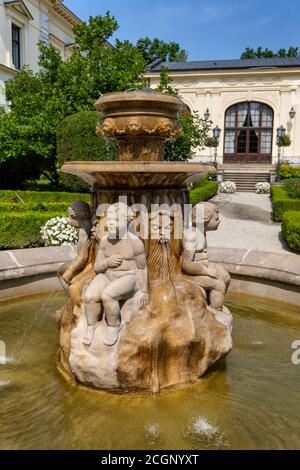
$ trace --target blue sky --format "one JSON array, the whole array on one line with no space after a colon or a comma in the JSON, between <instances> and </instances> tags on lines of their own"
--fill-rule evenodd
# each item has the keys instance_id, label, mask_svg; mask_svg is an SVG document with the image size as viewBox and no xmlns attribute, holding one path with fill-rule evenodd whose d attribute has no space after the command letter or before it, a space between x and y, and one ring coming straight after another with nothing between
<instances>
[{"instance_id":1,"label":"blue sky","mask_svg":"<svg viewBox=\"0 0 300 470\"><path fill-rule=\"evenodd\" d=\"M65 0L65 4L77 14L82 20L87 20L90 15L104 14L108 9L117 19L120 26L116 36L122 39L128 39L134 42L139 38L144 36L157 37L166 41L173 40L179 42L181 46L189 52L189 60L229 59L238 58L246 46L255 47L261 46L276 50L282 47L300 46L300 0L294 0L219 0L206 1L202 0L151 0L146 2L142 0Z\"/></svg>"}]
</instances>

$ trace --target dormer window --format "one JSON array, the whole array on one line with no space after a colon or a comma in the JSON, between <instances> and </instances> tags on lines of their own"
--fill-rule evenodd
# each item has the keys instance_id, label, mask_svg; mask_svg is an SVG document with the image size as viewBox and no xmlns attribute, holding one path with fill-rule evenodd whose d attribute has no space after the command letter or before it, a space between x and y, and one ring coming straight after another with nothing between
<instances>
[{"instance_id":1,"label":"dormer window","mask_svg":"<svg viewBox=\"0 0 300 470\"><path fill-rule=\"evenodd\" d=\"M12 23L12 61L15 68L19 70L21 67L21 28Z\"/></svg>"}]
</instances>

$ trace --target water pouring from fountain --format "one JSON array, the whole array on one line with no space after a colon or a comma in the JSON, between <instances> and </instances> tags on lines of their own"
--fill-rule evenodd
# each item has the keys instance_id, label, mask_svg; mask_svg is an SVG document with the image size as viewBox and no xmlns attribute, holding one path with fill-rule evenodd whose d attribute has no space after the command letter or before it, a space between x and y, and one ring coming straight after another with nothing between
<instances>
[{"instance_id":1,"label":"water pouring from fountain","mask_svg":"<svg viewBox=\"0 0 300 470\"><path fill-rule=\"evenodd\" d=\"M102 114L96 132L101 137L115 139L118 150L118 162L68 162L63 165L62 171L78 176L92 185L92 206L93 228L86 238L76 259L59 274L67 285L67 304L55 314L60 330L59 368L75 382L94 388L123 393L132 392L158 392L163 389L199 380L208 369L220 361L232 348L231 332L232 320L230 311L222 304L231 279L225 269L208 262L205 231L217 229L219 223L217 207L209 203L198 204L191 212L189 205L189 184L201 175L211 171L211 167L197 163L163 162L164 147L167 140L177 138L183 133L177 116L187 108L178 97L143 90L103 95L94 106ZM197 222L201 217L202 229L198 235Z\"/></svg>"}]
</instances>

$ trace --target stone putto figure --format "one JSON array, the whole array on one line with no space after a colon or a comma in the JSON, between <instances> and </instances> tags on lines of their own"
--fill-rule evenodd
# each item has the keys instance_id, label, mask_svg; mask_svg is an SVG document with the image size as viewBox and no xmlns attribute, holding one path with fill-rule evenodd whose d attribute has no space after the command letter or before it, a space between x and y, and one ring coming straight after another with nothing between
<instances>
[{"instance_id":1,"label":"stone putto figure","mask_svg":"<svg viewBox=\"0 0 300 470\"><path fill-rule=\"evenodd\" d=\"M217 230L220 222L219 215L219 211L216 205L208 202L204 202L195 205L192 210L192 230L186 233L183 241L182 268L183 272L189 276L193 276L192 280L205 290L208 296L209 304L214 310L219 311L223 309L225 295L227 291L230 281L230 274L220 265L213 264L208 261L206 231ZM199 221L202 215L204 218L204 232L201 237L200 231L196 229L196 221Z\"/></svg>"},{"instance_id":2,"label":"stone putto figure","mask_svg":"<svg viewBox=\"0 0 300 470\"><path fill-rule=\"evenodd\" d=\"M145 251L143 243L136 235L128 231L128 226L135 216L125 203L120 202L112 205L107 209L106 224L108 234L101 239L95 260L94 269L96 276L85 291L83 307L88 324L83 343L88 346L92 343L96 326L102 314L107 322L107 331L104 341L104 345L111 346L116 343L121 326L120 302L134 297L138 293L139 308L143 309L148 303L148 288L147 271Z\"/></svg>"},{"instance_id":3,"label":"stone putto figure","mask_svg":"<svg viewBox=\"0 0 300 470\"><path fill-rule=\"evenodd\" d=\"M76 249L77 255L75 259L69 263L64 263L58 270L58 277L65 291L68 292L69 286L72 280L82 269L88 258L89 245L90 241L92 224L90 207L89 204L81 200L77 200L70 205L68 209L69 220L72 226L79 229L79 240Z\"/></svg>"}]
</instances>

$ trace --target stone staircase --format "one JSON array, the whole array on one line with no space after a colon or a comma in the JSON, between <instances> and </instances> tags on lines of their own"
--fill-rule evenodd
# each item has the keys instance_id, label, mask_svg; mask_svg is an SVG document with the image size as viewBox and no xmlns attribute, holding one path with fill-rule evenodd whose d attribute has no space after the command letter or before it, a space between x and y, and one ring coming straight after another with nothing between
<instances>
[{"instance_id":1,"label":"stone staircase","mask_svg":"<svg viewBox=\"0 0 300 470\"><path fill-rule=\"evenodd\" d=\"M275 165L261 165L257 164L229 165L224 164L218 166L218 175L220 180L222 178L223 181L232 181L236 183L237 187L237 191L254 192L256 183L261 182L270 182L272 173L274 173L275 169Z\"/></svg>"}]
</instances>

